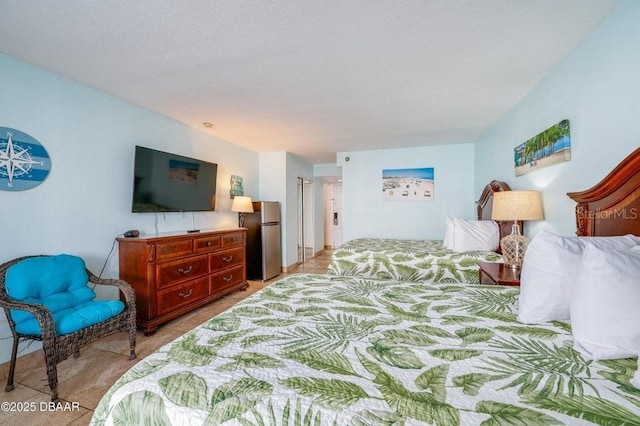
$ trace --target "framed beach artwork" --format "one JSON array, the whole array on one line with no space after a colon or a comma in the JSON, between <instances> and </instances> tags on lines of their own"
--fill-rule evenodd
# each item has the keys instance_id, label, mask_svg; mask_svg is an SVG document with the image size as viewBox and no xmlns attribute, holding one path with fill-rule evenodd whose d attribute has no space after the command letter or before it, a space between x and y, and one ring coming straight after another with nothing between
<instances>
[{"instance_id":1,"label":"framed beach artwork","mask_svg":"<svg viewBox=\"0 0 640 426\"><path fill-rule=\"evenodd\" d=\"M571 160L571 148L570 127L568 119L564 119L558 123L514 148L514 161L515 175L520 176L545 167L567 161Z\"/></svg>"},{"instance_id":2,"label":"framed beach artwork","mask_svg":"<svg viewBox=\"0 0 640 426\"><path fill-rule=\"evenodd\" d=\"M382 189L384 202L404 202L429 201L433 200L434 194L434 167L428 168L396 169L385 169L382 171L383 177Z\"/></svg>"}]
</instances>

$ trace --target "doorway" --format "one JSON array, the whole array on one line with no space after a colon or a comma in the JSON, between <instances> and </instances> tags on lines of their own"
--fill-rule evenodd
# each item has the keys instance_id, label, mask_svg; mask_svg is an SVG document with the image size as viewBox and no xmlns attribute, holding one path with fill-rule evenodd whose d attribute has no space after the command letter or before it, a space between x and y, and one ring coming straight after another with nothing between
<instances>
[{"instance_id":1,"label":"doorway","mask_svg":"<svg viewBox=\"0 0 640 426\"><path fill-rule=\"evenodd\" d=\"M325 216L324 225L325 248L330 248L334 249L339 247L343 242L343 231L342 224L343 220L342 207L342 183L331 182L324 185L324 206Z\"/></svg>"},{"instance_id":2,"label":"doorway","mask_svg":"<svg viewBox=\"0 0 640 426\"><path fill-rule=\"evenodd\" d=\"M313 181L309 179L299 177L297 180L298 216L298 246L297 250L298 256L298 263L303 263L314 256L314 243L313 202Z\"/></svg>"},{"instance_id":3,"label":"doorway","mask_svg":"<svg viewBox=\"0 0 640 426\"><path fill-rule=\"evenodd\" d=\"M343 237L342 220L343 216L342 207L342 184L332 184L332 210L333 214L332 221L332 232L333 248L337 248L343 244Z\"/></svg>"}]
</instances>

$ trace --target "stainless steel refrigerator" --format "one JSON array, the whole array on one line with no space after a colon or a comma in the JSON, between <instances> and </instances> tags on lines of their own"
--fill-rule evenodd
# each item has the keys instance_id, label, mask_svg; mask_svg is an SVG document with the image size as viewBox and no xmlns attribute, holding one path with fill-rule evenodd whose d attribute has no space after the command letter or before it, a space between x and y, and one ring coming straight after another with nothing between
<instances>
[{"instance_id":1,"label":"stainless steel refrigerator","mask_svg":"<svg viewBox=\"0 0 640 426\"><path fill-rule=\"evenodd\" d=\"M247 279L267 280L281 274L281 247L280 224L280 202L257 201L253 203L254 213L249 213L245 215L244 227L248 228L247 235Z\"/></svg>"}]
</instances>

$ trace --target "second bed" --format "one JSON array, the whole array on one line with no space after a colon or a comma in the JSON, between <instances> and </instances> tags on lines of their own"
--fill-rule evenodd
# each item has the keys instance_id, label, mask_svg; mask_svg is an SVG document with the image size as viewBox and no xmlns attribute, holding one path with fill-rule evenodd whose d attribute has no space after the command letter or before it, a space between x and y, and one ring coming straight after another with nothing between
<instances>
[{"instance_id":1,"label":"second bed","mask_svg":"<svg viewBox=\"0 0 640 426\"><path fill-rule=\"evenodd\" d=\"M452 283L479 283L478 262L499 262L503 257L496 251L463 251L459 252L446 248L442 240L412 240L365 238L360 238L345 243L333 252L328 269L329 275L352 276L415 282ZM491 220L493 193L500 191L509 191L510 187L506 183L495 180L486 185L476 205L478 220ZM510 233L513 222L498 222L500 238Z\"/></svg>"}]
</instances>

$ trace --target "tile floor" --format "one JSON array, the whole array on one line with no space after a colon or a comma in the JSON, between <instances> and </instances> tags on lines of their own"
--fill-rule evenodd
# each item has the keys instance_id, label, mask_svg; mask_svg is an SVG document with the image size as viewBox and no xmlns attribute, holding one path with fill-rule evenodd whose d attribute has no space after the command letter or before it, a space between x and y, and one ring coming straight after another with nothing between
<instances>
[{"instance_id":1,"label":"tile floor","mask_svg":"<svg viewBox=\"0 0 640 426\"><path fill-rule=\"evenodd\" d=\"M136 348L138 358L132 362L128 358L128 339L126 333L119 333L105 337L93 343L81 351L80 357L67 359L58 365L58 393L63 404L69 403L63 411L52 410L48 405L50 398L43 358L40 351L20 357L17 363L14 381L15 389L11 392L4 392L5 377L1 374L0 402L16 402L30 411L17 412L0 409L0 425L19 425L23 426L42 425L56 426L63 425L76 426L89 424L93 413L102 396L118 378L138 361L162 346L232 306L243 299L287 275L294 273L325 273L330 259L331 250L324 250L314 257L267 282L251 281L247 291L233 293L159 327L157 332L152 337L138 333Z\"/></svg>"}]
</instances>

